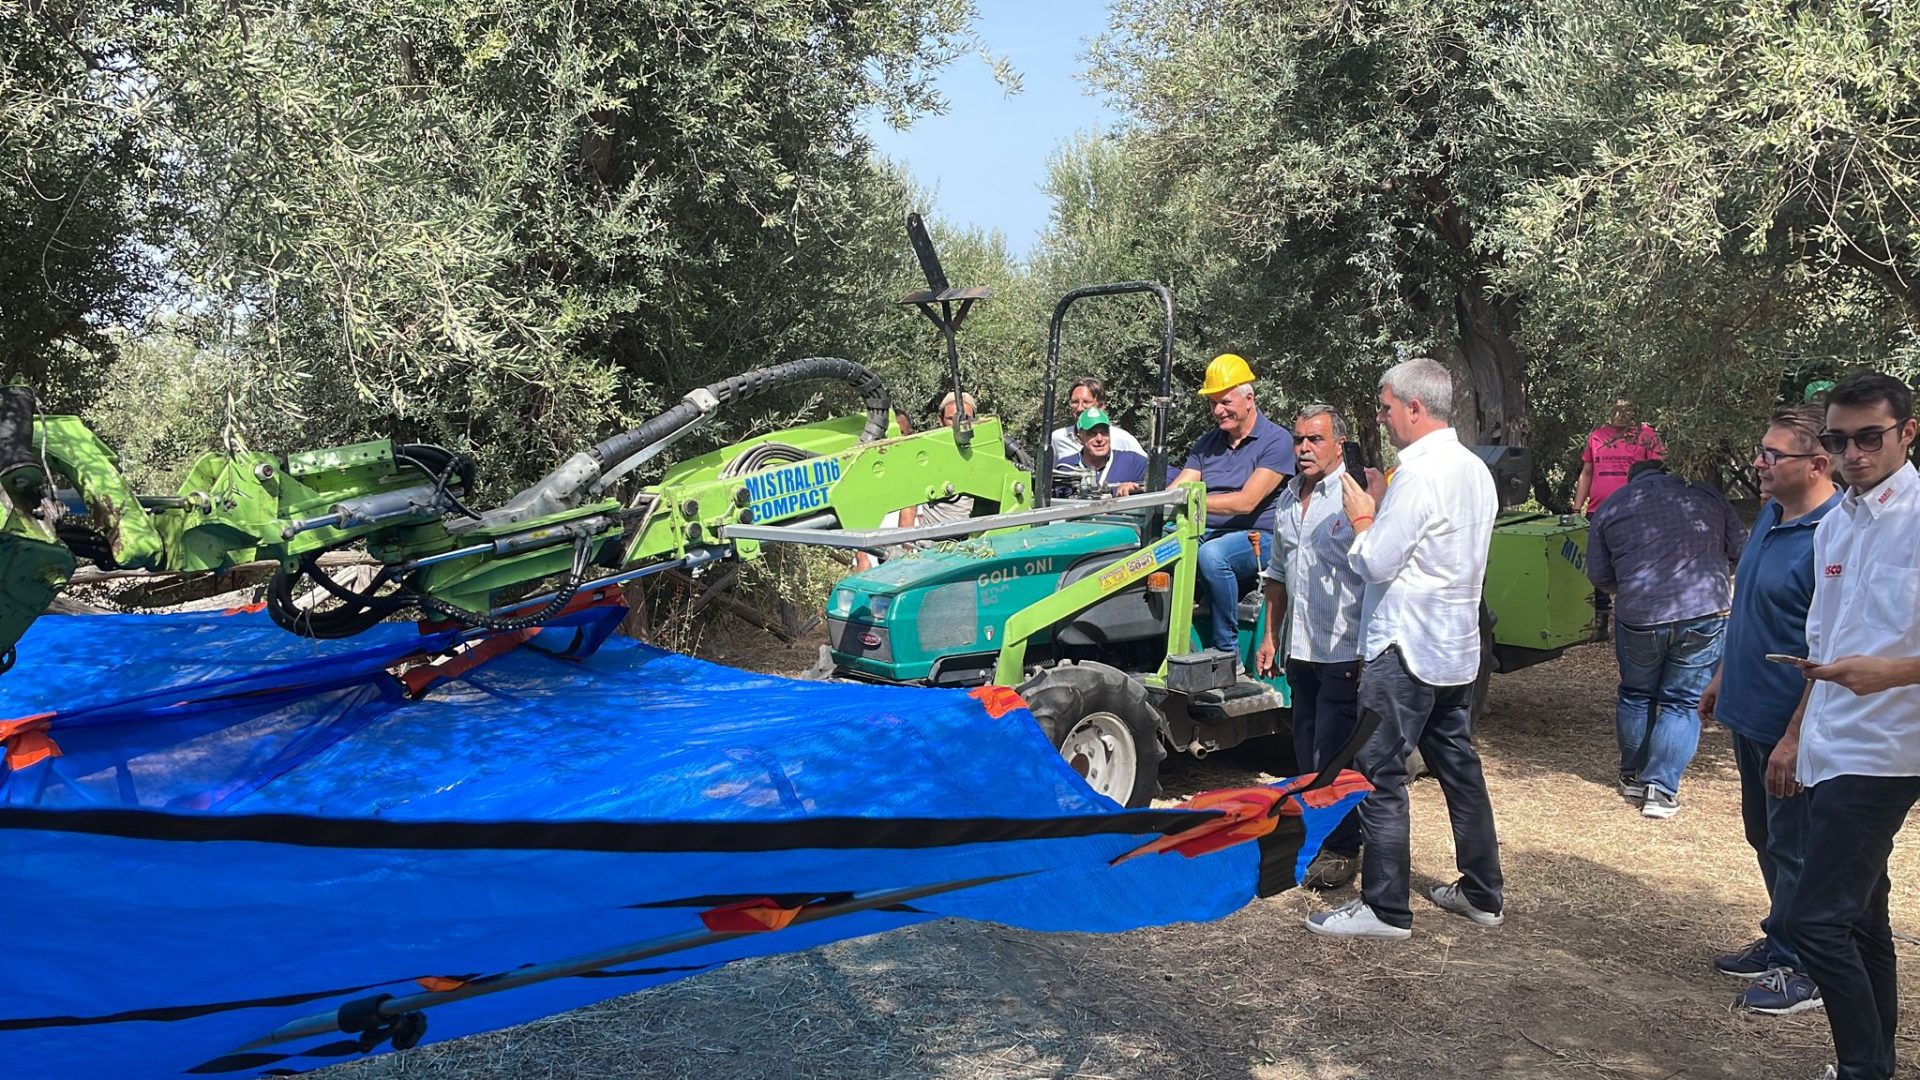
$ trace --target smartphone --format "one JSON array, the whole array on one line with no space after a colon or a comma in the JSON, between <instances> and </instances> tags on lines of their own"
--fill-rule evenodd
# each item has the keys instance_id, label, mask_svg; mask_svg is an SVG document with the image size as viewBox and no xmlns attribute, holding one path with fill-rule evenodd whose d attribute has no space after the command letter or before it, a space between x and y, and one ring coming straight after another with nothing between
<instances>
[{"instance_id":1,"label":"smartphone","mask_svg":"<svg viewBox=\"0 0 1920 1080\"><path fill-rule=\"evenodd\" d=\"M1764 655L1767 661L1796 666L1809 666L1811 662L1805 658L1789 654L1769 653Z\"/></svg>"},{"instance_id":2,"label":"smartphone","mask_svg":"<svg viewBox=\"0 0 1920 1080\"><path fill-rule=\"evenodd\" d=\"M1342 444L1342 451L1345 470L1355 478L1364 488L1366 484L1365 461L1360 447L1356 442L1348 441Z\"/></svg>"}]
</instances>

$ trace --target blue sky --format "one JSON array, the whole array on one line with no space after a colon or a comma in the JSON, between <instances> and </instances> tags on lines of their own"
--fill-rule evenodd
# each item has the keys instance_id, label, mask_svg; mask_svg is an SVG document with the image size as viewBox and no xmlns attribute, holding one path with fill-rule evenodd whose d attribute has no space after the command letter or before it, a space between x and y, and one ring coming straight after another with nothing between
<instances>
[{"instance_id":1,"label":"blue sky","mask_svg":"<svg viewBox=\"0 0 1920 1080\"><path fill-rule=\"evenodd\" d=\"M962 58L943 72L938 84L951 106L945 115L921 118L907 132L895 132L877 119L869 122L870 135L881 154L904 164L922 185L937 192L933 213L950 222L1001 231L1014 255L1025 257L1048 222L1049 202L1042 189L1048 157L1073 134L1112 126L1115 116L1076 79L1088 41L1105 29L1106 5L1099 0L975 0L981 16L975 26L989 53L1005 57L1022 76L1023 90L1010 98L994 80L987 64L975 57Z\"/></svg>"}]
</instances>

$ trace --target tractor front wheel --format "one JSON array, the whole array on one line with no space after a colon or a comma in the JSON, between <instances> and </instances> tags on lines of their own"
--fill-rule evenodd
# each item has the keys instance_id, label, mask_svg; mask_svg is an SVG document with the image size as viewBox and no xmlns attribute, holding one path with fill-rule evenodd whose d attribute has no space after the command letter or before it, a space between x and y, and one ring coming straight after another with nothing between
<instances>
[{"instance_id":1,"label":"tractor front wheel","mask_svg":"<svg viewBox=\"0 0 1920 1080\"><path fill-rule=\"evenodd\" d=\"M1070 767L1097 792L1129 808L1147 806L1159 789L1158 771L1166 752L1160 737L1162 716L1147 698L1143 684L1115 668L1092 662L1068 662L1042 671L1017 688L1036 720Z\"/></svg>"}]
</instances>

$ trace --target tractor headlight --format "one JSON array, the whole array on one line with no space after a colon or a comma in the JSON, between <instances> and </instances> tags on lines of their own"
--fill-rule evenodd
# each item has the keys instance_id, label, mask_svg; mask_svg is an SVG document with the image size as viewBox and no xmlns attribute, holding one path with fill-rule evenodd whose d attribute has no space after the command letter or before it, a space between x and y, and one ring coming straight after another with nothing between
<instances>
[{"instance_id":1,"label":"tractor headlight","mask_svg":"<svg viewBox=\"0 0 1920 1080\"><path fill-rule=\"evenodd\" d=\"M867 605L868 612L871 618L877 621L884 620L891 606L892 597L888 595L875 595L868 598Z\"/></svg>"},{"instance_id":2,"label":"tractor headlight","mask_svg":"<svg viewBox=\"0 0 1920 1080\"><path fill-rule=\"evenodd\" d=\"M846 588L835 589L830 609L831 615L844 619L850 615L855 601L855 595L853 590Z\"/></svg>"}]
</instances>

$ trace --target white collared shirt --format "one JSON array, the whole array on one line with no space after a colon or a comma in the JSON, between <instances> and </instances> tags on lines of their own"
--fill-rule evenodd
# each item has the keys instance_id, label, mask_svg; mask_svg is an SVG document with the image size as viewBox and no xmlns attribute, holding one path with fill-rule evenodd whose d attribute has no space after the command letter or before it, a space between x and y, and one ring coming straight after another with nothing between
<instances>
[{"instance_id":1,"label":"white collared shirt","mask_svg":"<svg viewBox=\"0 0 1920 1080\"><path fill-rule=\"evenodd\" d=\"M1814 540L1815 579L1806 628L1809 657L1823 664L1850 654L1900 658L1920 656L1920 476L1909 462L1864 495L1849 491L1818 525ZM1839 775L1920 776L1920 686L1907 686L1860 697L1835 682L1816 681L1802 722L1797 776L1808 787Z\"/></svg>"},{"instance_id":2,"label":"white collared shirt","mask_svg":"<svg viewBox=\"0 0 1920 1080\"><path fill-rule=\"evenodd\" d=\"M1282 584L1287 591L1288 657L1312 663L1337 663L1358 660L1360 653L1361 602L1365 583L1349 562L1355 535L1345 513L1341 480L1345 468L1339 465L1316 485L1303 509L1301 496L1305 478L1297 476L1286 484L1274 505L1276 527L1271 558L1262 576Z\"/></svg>"},{"instance_id":3,"label":"white collared shirt","mask_svg":"<svg viewBox=\"0 0 1920 1080\"><path fill-rule=\"evenodd\" d=\"M1480 660L1479 608L1498 499L1487 465L1462 445L1451 427L1426 434L1399 452L1399 466L1369 528L1353 544L1350 563L1366 582L1362 608L1362 658L1373 660L1391 646L1398 645L1411 675L1432 687L1470 684L1478 675Z\"/></svg>"}]
</instances>

